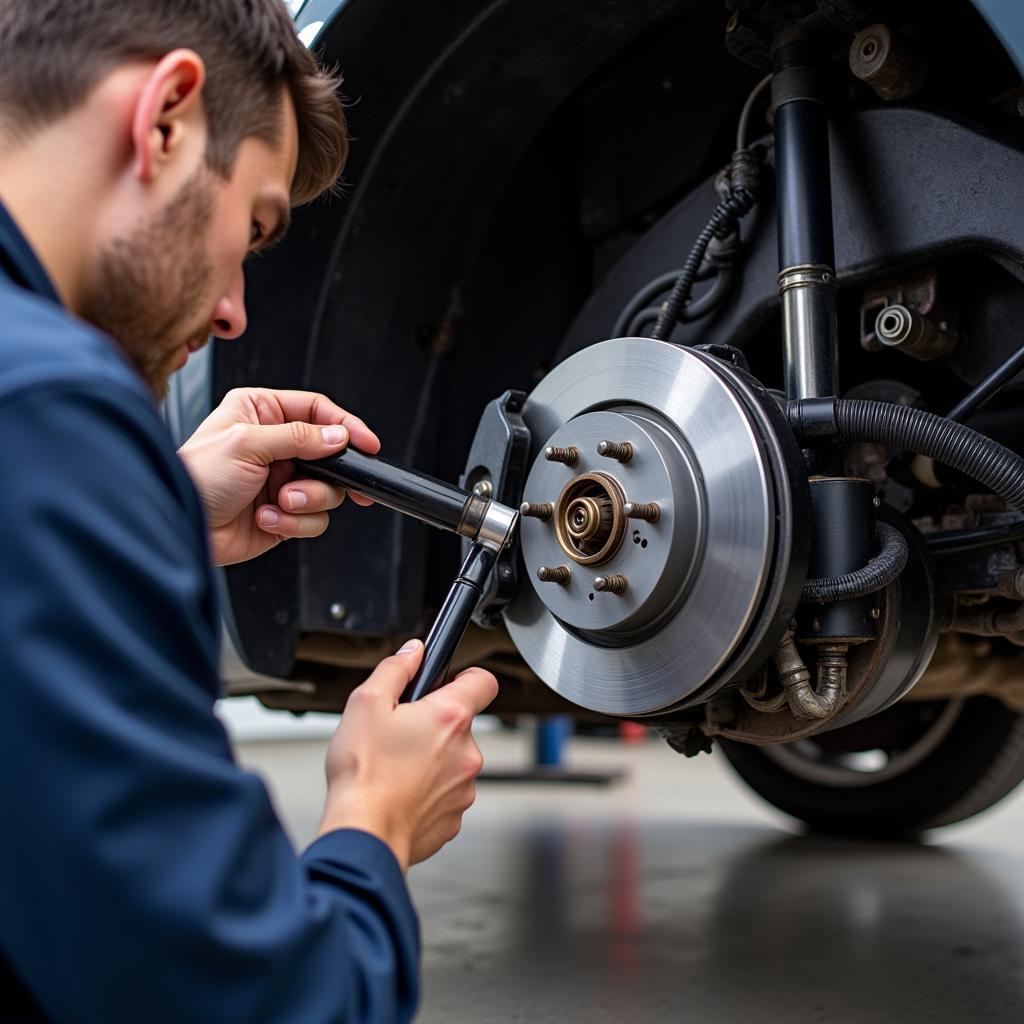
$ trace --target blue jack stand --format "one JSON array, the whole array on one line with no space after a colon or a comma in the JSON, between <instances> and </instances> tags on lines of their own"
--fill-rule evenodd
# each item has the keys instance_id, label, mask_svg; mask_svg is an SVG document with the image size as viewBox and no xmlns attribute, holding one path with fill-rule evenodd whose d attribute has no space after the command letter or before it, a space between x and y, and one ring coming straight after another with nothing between
<instances>
[{"instance_id":1,"label":"blue jack stand","mask_svg":"<svg viewBox=\"0 0 1024 1024\"><path fill-rule=\"evenodd\" d=\"M532 767L512 770L486 770L478 777L483 782L568 783L597 786L609 786L622 780L626 773L621 769L581 771L567 770L563 764L564 743L573 733L574 726L572 716L552 716L537 721L534 743L534 758Z\"/></svg>"}]
</instances>

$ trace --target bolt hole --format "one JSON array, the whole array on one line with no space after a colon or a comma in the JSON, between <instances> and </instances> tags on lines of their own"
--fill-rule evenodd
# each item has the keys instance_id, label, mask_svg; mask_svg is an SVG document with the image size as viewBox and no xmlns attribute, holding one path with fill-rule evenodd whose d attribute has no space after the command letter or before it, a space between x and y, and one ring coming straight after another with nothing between
<instances>
[{"instance_id":1,"label":"bolt hole","mask_svg":"<svg viewBox=\"0 0 1024 1024\"><path fill-rule=\"evenodd\" d=\"M868 60L872 58L877 51L877 43L873 40L869 40L864 43L861 52L863 57Z\"/></svg>"},{"instance_id":2,"label":"bolt hole","mask_svg":"<svg viewBox=\"0 0 1024 1024\"><path fill-rule=\"evenodd\" d=\"M595 599L595 596L592 592L588 594L589 599L592 603Z\"/></svg>"},{"instance_id":3,"label":"bolt hole","mask_svg":"<svg viewBox=\"0 0 1024 1024\"><path fill-rule=\"evenodd\" d=\"M648 544L648 542L646 539L642 539L640 543L641 548L643 549L647 548Z\"/></svg>"},{"instance_id":4,"label":"bolt hole","mask_svg":"<svg viewBox=\"0 0 1024 1024\"><path fill-rule=\"evenodd\" d=\"M890 314L883 319L883 329L888 332L895 332L900 325L900 321L898 317Z\"/></svg>"}]
</instances>

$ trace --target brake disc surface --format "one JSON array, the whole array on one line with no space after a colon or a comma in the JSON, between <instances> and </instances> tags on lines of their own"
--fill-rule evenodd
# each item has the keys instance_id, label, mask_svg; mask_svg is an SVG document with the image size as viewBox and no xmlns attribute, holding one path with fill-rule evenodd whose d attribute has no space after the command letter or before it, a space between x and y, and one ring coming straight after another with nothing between
<instances>
[{"instance_id":1,"label":"brake disc surface","mask_svg":"<svg viewBox=\"0 0 1024 1024\"><path fill-rule=\"evenodd\" d=\"M578 705L613 715L650 715L693 702L735 667L735 657L779 617L783 588L770 585L773 568L788 572L792 522L788 512L788 486L765 440L765 426L734 377L707 357L670 344L646 339L616 339L589 347L557 366L531 393L522 412L535 444L524 499L541 507L541 515L522 518L521 547L525 577L504 615L511 637L533 671L552 688ZM618 445L619 460L597 452L602 440ZM552 453L563 462L544 457L549 446L565 451Z\"/></svg>"}]
</instances>

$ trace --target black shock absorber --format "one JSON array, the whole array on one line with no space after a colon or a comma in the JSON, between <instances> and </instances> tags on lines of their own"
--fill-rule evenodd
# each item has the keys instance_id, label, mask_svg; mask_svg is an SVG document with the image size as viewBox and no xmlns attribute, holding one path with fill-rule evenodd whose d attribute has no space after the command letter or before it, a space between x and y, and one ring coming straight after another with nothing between
<instances>
[{"instance_id":1,"label":"black shock absorber","mask_svg":"<svg viewBox=\"0 0 1024 1024\"><path fill-rule=\"evenodd\" d=\"M814 40L796 26L779 33L772 45L773 75L772 85L778 225L779 284L783 321L785 388L790 402L838 395L838 332L828 122L825 87ZM872 487L867 481L813 478L815 558L812 574L831 579L864 566L873 550ZM844 659L847 646L874 636L867 599L841 600L813 612L802 625L800 638L806 642L839 644L829 651ZM809 473L830 475L841 470L837 446L807 452Z\"/></svg>"},{"instance_id":2,"label":"black shock absorber","mask_svg":"<svg viewBox=\"0 0 1024 1024\"><path fill-rule=\"evenodd\" d=\"M824 87L813 40L796 27L781 32L773 42L773 98L778 230L779 286L783 315L785 386L789 401L836 395L838 386L835 256L834 252L827 106Z\"/></svg>"}]
</instances>

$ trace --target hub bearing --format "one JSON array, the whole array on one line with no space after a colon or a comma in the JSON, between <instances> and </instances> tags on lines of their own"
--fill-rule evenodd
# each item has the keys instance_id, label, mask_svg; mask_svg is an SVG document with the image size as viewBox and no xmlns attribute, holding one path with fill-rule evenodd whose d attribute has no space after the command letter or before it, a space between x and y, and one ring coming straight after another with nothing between
<instances>
[{"instance_id":1,"label":"hub bearing","mask_svg":"<svg viewBox=\"0 0 1024 1024\"><path fill-rule=\"evenodd\" d=\"M523 518L520 544L527 578L504 613L510 634L529 666L551 687L574 703L606 714L636 716L661 713L702 700L764 661L794 612L806 569L807 484L799 451L772 398L749 377L703 353L648 339L617 339L586 348L555 368L530 395L522 413L534 440L533 461L523 495L527 502L554 506L551 519ZM580 454L573 465L544 458L544 448L573 448ZM632 449L624 462L607 455ZM550 569L565 568L554 583Z\"/></svg>"}]
</instances>

